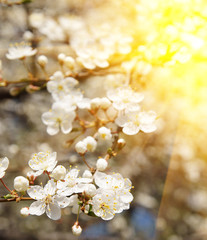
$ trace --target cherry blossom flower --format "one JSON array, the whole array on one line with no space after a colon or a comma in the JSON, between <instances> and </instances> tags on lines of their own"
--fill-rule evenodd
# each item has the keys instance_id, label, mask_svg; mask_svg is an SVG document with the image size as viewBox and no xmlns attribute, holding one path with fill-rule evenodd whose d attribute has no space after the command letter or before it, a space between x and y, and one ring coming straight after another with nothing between
<instances>
[{"instance_id":1,"label":"cherry blossom flower","mask_svg":"<svg viewBox=\"0 0 207 240\"><path fill-rule=\"evenodd\" d=\"M0 179L4 177L6 169L8 168L9 162L8 158L6 157L2 158L0 158Z\"/></svg>"},{"instance_id":2,"label":"cherry blossom flower","mask_svg":"<svg viewBox=\"0 0 207 240\"><path fill-rule=\"evenodd\" d=\"M120 206L121 207L115 211L118 213L126 209L129 209L129 205L133 199L133 195L130 192L132 185L131 181L127 178L124 179L119 173L114 173L113 175L109 175L97 171L95 174L95 179L94 179L97 186L103 191L108 190L113 191L113 192L115 195L116 200L119 202Z\"/></svg>"},{"instance_id":3,"label":"cherry blossom flower","mask_svg":"<svg viewBox=\"0 0 207 240\"><path fill-rule=\"evenodd\" d=\"M115 193L113 191L107 190L103 190L105 191L101 191L93 197L92 201L93 211L94 212L96 216L100 217L104 220L111 220L114 216L117 211L119 211L120 205L119 207L119 203L116 199Z\"/></svg>"},{"instance_id":4,"label":"cherry blossom flower","mask_svg":"<svg viewBox=\"0 0 207 240\"><path fill-rule=\"evenodd\" d=\"M53 220L57 220L61 218L61 209L59 208L64 208L68 206L69 204L69 200L67 197L61 196L56 193L56 188L57 188L56 184L53 180L49 180L45 187L39 186L38 185L30 187L27 191L28 195L32 198L36 200L38 200L31 204L29 208L29 212L31 215L35 215L39 216L46 212L47 216L51 219Z\"/></svg>"},{"instance_id":5,"label":"cherry blossom flower","mask_svg":"<svg viewBox=\"0 0 207 240\"><path fill-rule=\"evenodd\" d=\"M115 109L120 111L121 110L127 109L129 111L138 111L140 108L139 103L144 99L144 95L140 93L134 91L128 86L124 86L114 89L110 89L107 93L107 97L113 102L113 106Z\"/></svg>"},{"instance_id":6,"label":"cherry blossom flower","mask_svg":"<svg viewBox=\"0 0 207 240\"><path fill-rule=\"evenodd\" d=\"M42 119L43 123L47 125L47 133L50 135L54 135L58 133L60 129L65 134L71 132L72 128L72 123L75 118L76 115L74 111L74 108L72 107L65 108L65 105L60 102L55 102L52 106L52 107L51 111L43 113L42 115Z\"/></svg>"},{"instance_id":7,"label":"cherry blossom flower","mask_svg":"<svg viewBox=\"0 0 207 240\"><path fill-rule=\"evenodd\" d=\"M17 59L21 59L21 60L25 58L26 57L32 56L36 54L37 50L36 49L32 49L32 47L24 43L19 43L21 44L16 44L16 45L11 47L8 49L8 53L6 55L7 58L11 60Z\"/></svg>"},{"instance_id":8,"label":"cherry blossom flower","mask_svg":"<svg viewBox=\"0 0 207 240\"><path fill-rule=\"evenodd\" d=\"M47 152L46 153L42 152L40 152L36 154L33 154L32 159L29 160L29 166L35 171L37 171L35 175L35 177L41 175L44 171L51 172L55 167L57 163L56 157L57 153L55 152L51 153Z\"/></svg>"},{"instance_id":9,"label":"cherry blossom flower","mask_svg":"<svg viewBox=\"0 0 207 240\"><path fill-rule=\"evenodd\" d=\"M58 71L54 73L54 75L50 77L50 81L47 84L47 91L51 93L53 98L57 101L61 99L65 96L70 94L70 95L74 96L79 95L77 96L82 95L80 91L78 91L75 89L74 88L78 83L79 82L75 79L71 77L66 77L66 79L61 71Z\"/></svg>"},{"instance_id":10,"label":"cherry blossom flower","mask_svg":"<svg viewBox=\"0 0 207 240\"><path fill-rule=\"evenodd\" d=\"M123 127L123 132L128 135L133 135L137 134L140 130L146 133L150 133L156 130L156 126L154 122L156 118L156 114L154 111L150 111L148 112L128 112L124 114L120 114L120 116L115 121L118 126Z\"/></svg>"},{"instance_id":11,"label":"cherry blossom flower","mask_svg":"<svg viewBox=\"0 0 207 240\"><path fill-rule=\"evenodd\" d=\"M111 140L112 138L111 130L105 127L102 127L98 129L98 135L99 139L106 140Z\"/></svg>"},{"instance_id":12,"label":"cherry blossom flower","mask_svg":"<svg viewBox=\"0 0 207 240\"><path fill-rule=\"evenodd\" d=\"M84 178L78 177L79 171L78 169L71 169L66 175L63 182L61 180L57 182L58 193L59 195L68 196L72 195L74 193L78 193L83 192L84 188L86 183L88 183L92 182L92 179L88 178Z\"/></svg>"}]
</instances>

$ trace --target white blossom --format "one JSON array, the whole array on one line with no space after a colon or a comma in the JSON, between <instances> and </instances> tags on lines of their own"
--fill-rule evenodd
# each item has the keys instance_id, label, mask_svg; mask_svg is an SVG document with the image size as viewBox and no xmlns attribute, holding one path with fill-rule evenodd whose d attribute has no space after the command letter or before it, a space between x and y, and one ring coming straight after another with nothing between
<instances>
[{"instance_id":1,"label":"white blossom","mask_svg":"<svg viewBox=\"0 0 207 240\"><path fill-rule=\"evenodd\" d=\"M103 171L107 168L108 164L108 162L103 158L99 158L96 163L97 170L102 171Z\"/></svg>"},{"instance_id":2,"label":"white blossom","mask_svg":"<svg viewBox=\"0 0 207 240\"><path fill-rule=\"evenodd\" d=\"M93 208L93 212L94 212L96 216L100 217L104 220L111 220L114 216L117 211L119 211L119 202L116 200L114 192L109 190L105 190L103 191L98 191L101 193L96 194L93 198L91 203L92 203Z\"/></svg>"},{"instance_id":3,"label":"white blossom","mask_svg":"<svg viewBox=\"0 0 207 240\"><path fill-rule=\"evenodd\" d=\"M102 127L98 129L98 135L100 139L105 140L111 140L112 138L111 130L105 127Z\"/></svg>"},{"instance_id":4,"label":"white blossom","mask_svg":"<svg viewBox=\"0 0 207 240\"><path fill-rule=\"evenodd\" d=\"M123 132L128 135L133 135L137 134L140 130L146 133L150 133L156 130L156 126L154 122L156 118L156 114L154 111L150 111L148 112L127 112L124 114L120 114L120 115L115 121L118 126L123 127Z\"/></svg>"},{"instance_id":5,"label":"white blossom","mask_svg":"<svg viewBox=\"0 0 207 240\"><path fill-rule=\"evenodd\" d=\"M6 169L8 168L9 162L8 158L6 157L2 158L0 158L0 179L4 177Z\"/></svg>"},{"instance_id":6,"label":"white blossom","mask_svg":"<svg viewBox=\"0 0 207 240\"><path fill-rule=\"evenodd\" d=\"M92 182L92 179L88 178L84 178L78 177L79 171L78 169L70 169L68 173L66 175L64 179L64 181L59 180L57 183L57 187L59 190L58 189L58 194L65 196L69 196L73 194L74 193L78 193L83 192L85 185L86 184Z\"/></svg>"},{"instance_id":7,"label":"white blossom","mask_svg":"<svg viewBox=\"0 0 207 240\"><path fill-rule=\"evenodd\" d=\"M66 174L66 168L64 166L60 165L58 165L52 172L50 176L56 179L57 180L64 179L64 178Z\"/></svg>"},{"instance_id":8,"label":"white blossom","mask_svg":"<svg viewBox=\"0 0 207 240\"><path fill-rule=\"evenodd\" d=\"M96 148L97 144L96 140L92 137L91 136L87 136L89 137L86 137L83 141L86 145L87 150L91 152L94 152Z\"/></svg>"},{"instance_id":9,"label":"white blossom","mask_svg":"<svg viewBox=\"0 0 207 240\"><path fill-rule=\"evenodd\" d=\"M55 152L51 153L47 152L46 153L42 152L37 153L33 154L32 159L29 160L29 165L32 169L33 170L38 172L36 172L36 176L37 176L41 175L44 171L51 172L52 172L55 167L57 163L56 157L57 153Z\"/></svg>"},{"instance_id":10,"label":"white blossom","mask_svg":"<svg viewBox=\"0 0 207 240\"><path fill-rule=\"evenodd\" d=\"M29 182L28 179L22 176L17 176L14 180L14 189L19 192L23 192L27 190L29 186Z\"/></svg>"},{"instance_id":11,"label":"white blossom","mask_svg":"<svg viewBox=\"0 0 207 240\"><path fill-rule=\"evenodd\" d=\"M46 112L42 114L42 119L43 123L47 125L47 133L50 135L54 135L58 133L60 129L65 134L67 134L71 132L72 128L72 123L75 118L76 115L74 111L74 108L72 107L65 108L65 105L61 102L57 102L53 103L51 111Z\"/></svg>"},{"instance_id":12,"label":"white blossom","mask_svg":"<svg viewBox=\"0 0 207 240\"><path fill-rule=\"evenodd\" d=\"M53 180L49 180L45 187L39 186L38 185L30 187L27 191L28 195L32 198L36 200L37 200L30 205L29 212L31 215L35 215L39 216L46 212L47 216L51 219L53 220L57 220L61 218L61 209L59 208L64 208L68 206L69 204L69 200L67 197L61 196L56 193L56 184Z\"/></svg>"},{"instance_id":13,"label":"white blossom","mask_svg":"<svg viewBox=\"0 0 207 240\"><path fill-rule=\"evenodd\" d=\"M50 81L47 84L47 88L48 92L50 92L55 101L57 101L61 99L65 96L70 94L70 95L74 96L79 95L83 95L77 90L73 88L78 84L78 81L75 79L71 77L64 77L64 76L61 71L56 71L53 76L50 77Z\"/></svg>"},{"instance_id":14,"label":"white blossom","mask_svg":"<svg viewBox=\"0 0 207 240\"><path fill-rule=\"evenodd\" d=\"M11 47L8 49L8 53L6 55L7 58L11 60L18 59L24 59L26 57L32 56L36 54L37 50L36 49L32 49L32 47L24 43L19 43L21 44L16 44L16 45Z\"/></svg>"},{"instance_id":15,"label":"white blossom","mask_svg":"<svg viewBox=\"0 0 207 240\"><path fill-rule=\"evenodd\" d=\"M120 204L120 208L115 211L118 213L126 209L129 209L129 205L133 199L133 195L130 192L132 185L131 181L127 178L124 179L119 173L113 173L112 175L108 175L97 171L95 174L95 179L94 179L97 186L100 187L100 191L110 190L111 191L116 195L114 196L119 203Z\"/></svg>"},{"instance_id":16,"label":"white blossom","mask_svg":"<svg viewBox=\"0 0 207 240\"><path fill-rule=\"evenodd\" d=\"M120 111L121 110L127 109L129 111L138 111L140 108L139 104L144 98L143 94L134 91L128 86L124 86L114 89L110 89L107 93L107 97L113 102L113 106L115 109Z\"/></svg>"}]
</instances>

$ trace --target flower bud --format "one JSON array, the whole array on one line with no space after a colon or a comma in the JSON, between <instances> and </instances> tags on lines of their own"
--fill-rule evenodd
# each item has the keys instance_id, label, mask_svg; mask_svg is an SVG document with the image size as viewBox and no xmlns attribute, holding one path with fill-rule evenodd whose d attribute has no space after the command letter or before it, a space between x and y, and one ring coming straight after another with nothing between
<instances>
[{"instance_id":1,"label":"flower bud","mask_svg":"<svg viewBox=\"0 0 207 240\"><path fill-rule=\"evenodd\" d=\"M14 181L14 186L15 190L19 192L23 192L27 190L29 186L29 182L28 179L22 176L19 176L15 178Z\"/></svg>"},{"instance_id":2,"label":"flower bud","mask_svg":"<svg viewBox=\"0 0 207 240\"><path fill-rule=\"evenodd\" d=\"M75 146L75 151L76 149L77 153L81 154L85 154L87 150L86 144L82 141L79 141Z\"/></svg>"},{"instance_id":3,"label":"flower bud","mask_svg":"<svg viewBox=\"0 0 207 240\"><path fill-rule=\"evenodd\" d=\"M64 62L64 63L69 69L73 69L75 65L75 61L72 57L69 56L65 57Z\"/></svg>"},{"instance_id":4,"label":"flower bud","mask_svg":"<svg viewBox=\"0 0 207 240\"><path fill-rule=\"evenodd\" d=\"M103 109L107 109L111 104L110 100L108 98L104 97L105 98L101 98L100 101L100 107Z\"/></svg>"},{"instance_id":5,"label":"flower bud","mask_svg":"<svg viewBox=\"0 0 207 240\"><path fill-rule=\"evenodd\" d=\"M24 217L30 216L29 215L29 208L28 207L24 207L20 210L20 214Z\"/></svg>"},{"instance_id":6,"label":"flower bud","mask_svg":"<svg viewBox=\"0 0 207 240\"><path fill-rule=\"evenodd\" d=\"M58 60L60 65L63 65L64 63L65 58L66 58L65 54L61 53L58 55Z\"/></svg>"},{"instance_id":7,"label":"flower bud","mask_svg":"<svg viewBox=\"0 0 207 240\"><path fill-rule=\"evenodd\" d=\"M64 178L66 174L66 168L64 166L60 165L59 165L52 171L51 176L57 180L64 179Z\"/></svg>"},{"instance_id":8,"label":"flower bud","mask_svg":"<svg viewBox=\"0 0 207 240\"><path fill-rule=\"evenodd\" d=\"M83 173L82 177L85 178L92 178L92 174L89 170L85 170Z\"/></svg>"},{"instance_id":9,"label":"flower bud","mask_svg":"<svg viewBox=\"0 0 207 240\"><path fill-rule=\"evenodd\" d=\"M98 109L100 106L101 101L100 98L95 98L91 100L91 109Z\"/></svg>"},{"instance_id":10,"label":"flower bud","mask_svg":"<svg viewBox=\"0 0 207 240\"><path fill-rule=\"evenodd\" d=\"M89 197L93 197L96 193L96 187L92 184L87 184L85 191L84 191L86 195L91 196Z\"/></svg>"},{"instance_id":11,"label":"flower bud","mask_svg":"<svg viewBox=\"0 0 207 240\"><path fill-rule=\"evenodd\" d=\"M118 143L118 148L121 149L126 145L126 141L124 139L120 138L119 140L118 138L117 145Z\"/></svg>"},{"instance_id":12,"label":"flower bud","mask_svg":"<svg viewBox=\"0 0 207 240\"><path fill-rule=\"evenodd\" d=\"M86 137L83 141L86 145L87 150L91 152L94 152L96 148L97 144L96 140L92 137L91 136L87 136L89 137Z\"/></svg>"},{"instance_id":13,"label":"flower bud","mask_svg":"<svg viewBox=\"0 0 207 240\"><path fill-rule=\"evenodd\" d=\"M38 64L42 67L44 68L45 66L48 62L48 58L46 56L42 55L40 55L37 60Z\"/></svg>"},{"instance_id":14,"label":"flower bud","mask_svg":"<svg viewBox=\"0 0 207 240\"><path fill-rule=\"evenodd\" d=\"M74 222L76 223L72 226L72 231L75 236L79 236L82 232L82 228L80 226L78 222Z\"/></svg>"},{"instance_id":15,"label":"flower bud","mask_svg":"<svg viewBox=\"0 0 207 240\"><path fill-rule=\"evenodd\" d=\"M102 171L103 171L107 168L108 164L108 162L103 158L99 158L97 161L96 165L97 169L97 170Z\"/></svg>"}]
</instances>

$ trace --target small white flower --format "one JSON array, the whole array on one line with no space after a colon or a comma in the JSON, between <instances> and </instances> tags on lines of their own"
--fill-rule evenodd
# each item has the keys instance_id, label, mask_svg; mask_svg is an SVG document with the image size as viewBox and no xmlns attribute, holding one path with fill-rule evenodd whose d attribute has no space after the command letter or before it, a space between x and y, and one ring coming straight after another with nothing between
<instances>
[{"instance_id":1,"label":"small white flower","mask_svg":"<svg viewBox=\"0 0 207 240\"><path fill-rule=\"evenodd\" d=\"M24 43L20 43L22 44L17 44L13 47L11 47L8 49L8 53L6 55L7 58L11 60L18 59L24 59L26 57L32 56L36 54L37 50L36 49L32 49L32 47Z\"/></svg>"},{"instance_id":2,"label":"small white flower","mask_svg":"<svg viewBox=\"0 0 207 240\"><path fill-rule=\"evenodd\" d=\"M74 193L78 193L83 192L83 191L85 188L85 184L92 182L92 179L88 178L84 178L78 177L79 171L80 170L75 169L71 169L66 175L64 179L64 181L59 180L57 183L58 193L59 195L68 196L72 195Z\"/></svg>"},{"instance_id":3,"label":"small white flower","mask_svg":"<svg viewBox=\"0 0 207 240\"><path fill-rule=\"evenodd\" d=\"M40 55L37 60L37 61L40 66L44 68L47 63L48 63L48 58L44 55Z\"/></svg>"},{"instance_id":4,"label":"small white flower","mask_svg":"<svg viewBox=\"0 0 207 240\"><path fill-rule=\"evenodd\" d=\"M128 86L125 86L114 89L112 89L107 92L107 96L113 103L113 107L118 110L120 110L118 111L126 109L129 111L138 111L140 108L139 103L144 99L144 95L140 93L138 93L134 91Z\"/></svg>"},{"instance_id":5,"label":"small white flower","mask_svg":"<svg viewBox=\"0 0 207 240\"><path fill-rule=\"evenodd\" d=\"M33 155L31 160L29 160L29 165L34 171L38 171L36 172L36 176L42 175L41 174L45 171L52 172L55 167L57 163L56 157L57 155L57 153L55 152L52 153L46 152L47 153L41 152L38 153Z\"/></svg>"},{"instance_id":6,"label":"small white flower","mask_svg":"<svg viewBox=\"0 0 207 240\"><path fill-rule=\"evenodd\" d=\"M94 152L96 148L97 144L96 140L92 137L91 136L87 136L89 137L86 137L83 141L86 145L87 150L91 152Z\"/></svg>"},{"instance_id":7,"label":"small white flower","mask_svg":"<svg viewBox=\"0 0 207 240\"><path fill-rule=\"evenodd\" d=\"M117 125L123 127L123 132L128 135L133 135L137 134L140 130L146 133L150 133L156 130L156 126L154 122L156 118L156 113L152 111L148 111L150 112L128 112L124 114L120 114L120 116L115 121Z\"/></svg>"},{"instance_id":8,"label":"small white flower","mask_svg":"<svg viewBox=\"0 0 207 240\"><path fill-rule=\"evenodd\" d=\"M72 123L75 118L76 115L73 109L75 109L72 107L67 109L66 107L65 109L65 105L60 102L55 102L52 106L52 107L51 111L46 112L42 114L42 119L43 123L47 125L47 133L50 135L54 135L58 133L60 129L65 134L67 134L71 132L72 128Z\"/></svg>"},{"instance_id":9,"label":"small white flower","mask_svg":"<svg viewBox=\"0 0 207 240\"><path fill-rule=\"evenodd\" d=\"M80 154L85 154L87 151L87 146L85 142L81 141L80 141L76 143L75 148L76 152Z\"/></svg>"},{"instance_id":10,"label":"small white flower","mask_svg":"<svg viewBox=\"0 0 207 240\"><path fill-rule=\"evenodd\" d=\"M72 231L75 236L77 236L81 235L82 231L82 229L77 221L72 227Z\"/></svg>"},{"instance_id":11,"label":"small white flower","mask_svg":"<svg viewBox=\"0 0 207 240\"><path fill-rule=\"evenodd\" d=\"M52 172L50 176L56 179L57 180L64 179L64 178L66 174L66 168L64 166L60 165L58 165Z\"/></svg>"},{"instance_id":12,"label":"small white flower","mask_svg":"<svg viewBox=\"0 0 207 240\"><path fill-rule=\"evenodd\" d=\"M96 194L93 198L91 203L93 207L93 212L94 212L96 216L100 217L104 220L110 220L114 217L115 213L119 210L119 204L115 197L115 193L114 192L109 190L104 190L106 191L100 191L100 193Z\"/></svg>"},{"instance_id":13,"label":"small white flower","mask_svg":"<svg viewBox=\"0 0 207 240\"><path fill-rule=\"evenodd\" d=\"M100 191L102 191L109 190L114 192L116 198L120 205L119 210L118 208L115 212L119 213L120 212L126 209L129 209L129 205L133 199L133 195L130 192L132 185L131 181L127 178L124 179L119 173L113 173L113 175L109 175L97 171L95 174L95 182L98 187L100 187Z\"/></svg>"},{"instance_id":14,"label":"small white flower","mask_svg":"<svg viewBox=\"0 0 207 240\"><path fill-rule=\"evenodd\" d=\"M61 209L59 208L64 208L68 206L69 204L69 200L67 197L61 196L56 193L56 184L53 180L49 180L47 184L46 184L44 188L40 186L33 186L28 189L27 192L29 196L37 201L34 202L30 205L29 212L31 215L35 215L39 216L43 214L46 211L47 216L51 219L53 220L57 220L61 218Z\"/></svg>"},{"instance_id":15,"label":"small white flower","mask_svg":"<svg viewBox=\"0 0 207 240\"><path fill-rule=\"evenodd\" d=\"M22 176L19 176L15 178L14 181L14 189L19 192L23 192L27 190L29 186L29 182L28 179Z\"/></svg>"},{"instance_id":16,"label":"small white flower","mask_svg":"<svg viewBox=\"0 0 207 240\"><path fill-rule=\"evenodd\" d=\"M97 169L97 170L102 171L103 171L107 168L108 164L108 162L103 158L99 158L97 161L96 165Z\"/></svg>"},{"instance_id":17,"label":"small white flower","mask_svg":"<svg viewBox=\"0 0 207 240\"><path fill-rule=\"evenodd\" d=\"M29 207L23 207L22 209L21 207L20 214L24 217L30 216L29 215Z\"/></svg>"},{"instance_id":18,"label":"small white flower","mask_svg":"<svg viewBox=\"0 0 207 240\"><path fill-rule=\"evenodd\" d=\"M53 76L50 77L50 81L47 84L47 88L48 92L50 92L55 101L57 101L64 98L64 96L68 95L75 96L79 95L82 96L81 92L77 90L74 88L78 83L79 82L75 79L71 77L66 77L66 79L62 73L63 72L58 71L56 72L55 72Z\"/></svg>"},{"instance_id":19,"label":"small white flower","mask_svg":"<svg viewBox=\"0 0 207 240\"><path fill-rule=\"evenodd\" d=\"M102 127L98 129L98 135L100 139L105 140L111 140L112 138L111 130L105 127Z\"/></svg>"},{"instance_id":20,"label":"small white flower","mask_svg":"<svg viewBox=\"0 0 207 240\"><path fill-rule=\"evenodd\" d=\"M8 158L6 157L2 158L0 158L0 179L4 177L6 169L8 168L9 162Z\"/></svg>"}]
</instances>

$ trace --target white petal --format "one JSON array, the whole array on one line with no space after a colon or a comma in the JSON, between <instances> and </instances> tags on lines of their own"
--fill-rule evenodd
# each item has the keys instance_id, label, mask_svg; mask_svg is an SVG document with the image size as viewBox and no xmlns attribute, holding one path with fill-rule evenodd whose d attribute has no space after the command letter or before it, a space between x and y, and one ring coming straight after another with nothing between
<instances>
[{"instance_id":1,"label":"white petal","mask_svg":"<svg viewBox=\"0 0 207 240\"><path fill-rule=\"evenodd\" d=\"M45 193L42 187L37 185L38 186L31 186L27 191L28 195L32 198L38 200L43 199L45 197Z\"/></svg>"},{"instance_id":2,"label":"white petal","mask_svg":"<svg viewBox=\"0 0 207 240\"><path fill-rule=\"evenodd\" d=\"M36 201L31 204L29 208L29 212L31 215L35 215L39 216L43 214L45 211L45 203L40 200L38 201Z\"/></svg>"},{"instance_id":3,"label":"white petal","mask_svg":"<svg viewBox=\"0 0 207 240\"><path fill-rule=\"evenodd\" d=\"M57 220L61 218L61 210L59 206L55 204L51 203L47 205L46 209L46 213L49 218L53 220Z\"/></svg>"},{"instance_id":4,"label":"white petal","mask_svg":"<svg viewBox=\"0 0 207 240\"><path fill-rule=\"evenodd\" d=\"M124 127L124 126L128 121L128 117L122 114L117 118L116 118L115 122L118 126L123 127Z\"/></svg>"},{"instance_id":5,"label":"white petal","mask_svg":"<svg viewBox=\"0 0 207 240\"><path fill-rule=\"evenodd\" d=\"M61 124L61 131L65 134L66 134L70 133L72 129L72 125L71 122L67 121L63 121Z\"/></svg>"},{"instance_id":6,"label":"white petal","mask_svg":"<svg viewBox=\"0 0 207 240\"><path fill-rule=\"evenodd\" d=\"M4 158L0 160L1 169L2 167L5 171L8 167L9 163L9 161L7 157L4 157Z\"/></svg>"},{"instance_id":7,"label":"white petal","mask_svg":"<svg viewBox=\"0 0 207 240\"><path fill-rule=\"evenodd\" d=\"M56 183L55 184L54 180L49 180L47 184L45 185L44 190L45 194L48 195L54 195L57 188Z\"/></svg>"},{"instance_id":8,"label":"white petal","mask_svg":"<svg viewBox=\"0 0 207 240\"><path fill-rule=\"evenodd\" d=\"M121 201L123 201L125 203L131 203L133 199L133 195L129 192L128 191L124 192L124 190L120 197Z\"/></svg>"},{"instance_id":9,"label":"white petal","mask_svg":"<svg viewBox=\"0 0 207 240\"><path fill-rule=\"evenodd\" d=\"M54 198L54 201L58 204L60 208L64 208L68 206L70 202L69 198L65 197L66 196L60 196L56 195Z\"/></svg>"},{"instance_id":10,"label":"white petal","mask_svg":"<svg viewBox=\"0 0 207 240\"><path fill-rule=\"evenodd\" d=\"M53 119L54 114L51 112L46 112L42 114L42 119L43 123L47 125L53 123L54 123L54 117Z\"/></svg>"},{"instance_id":11,"label":"white petal","mask_svg":"<svg viewBox=\"0 0 207 240\"><path fill-rule=\"evenodd\" d=\"M50 135L56 135L59 131L59 125L56 124L52 126L48 126L47 129L47 133Z\"/></svg>"},{"instance_id":12,"label":"white petal","mask_svg":"<svg viewBox=\"0 0 207 240\"><path fill-rule=\"evenodd\" d=\"M138 133L140 129L139 126L136 125L131 122L127 123L126 123L122 131L126 134L129 135L134 135Z\"/></svg>"},{"instance_id":13,"label":"white petal","mask_svg":"<svg viewBox=\"0 0 207 240\"><path fill-rule=\"evenodd\" d=\"M155 124L141 124L140 126L140 130L146 133L150 133L155 131L157 128Z\"/></svg>"}]
</instances>

